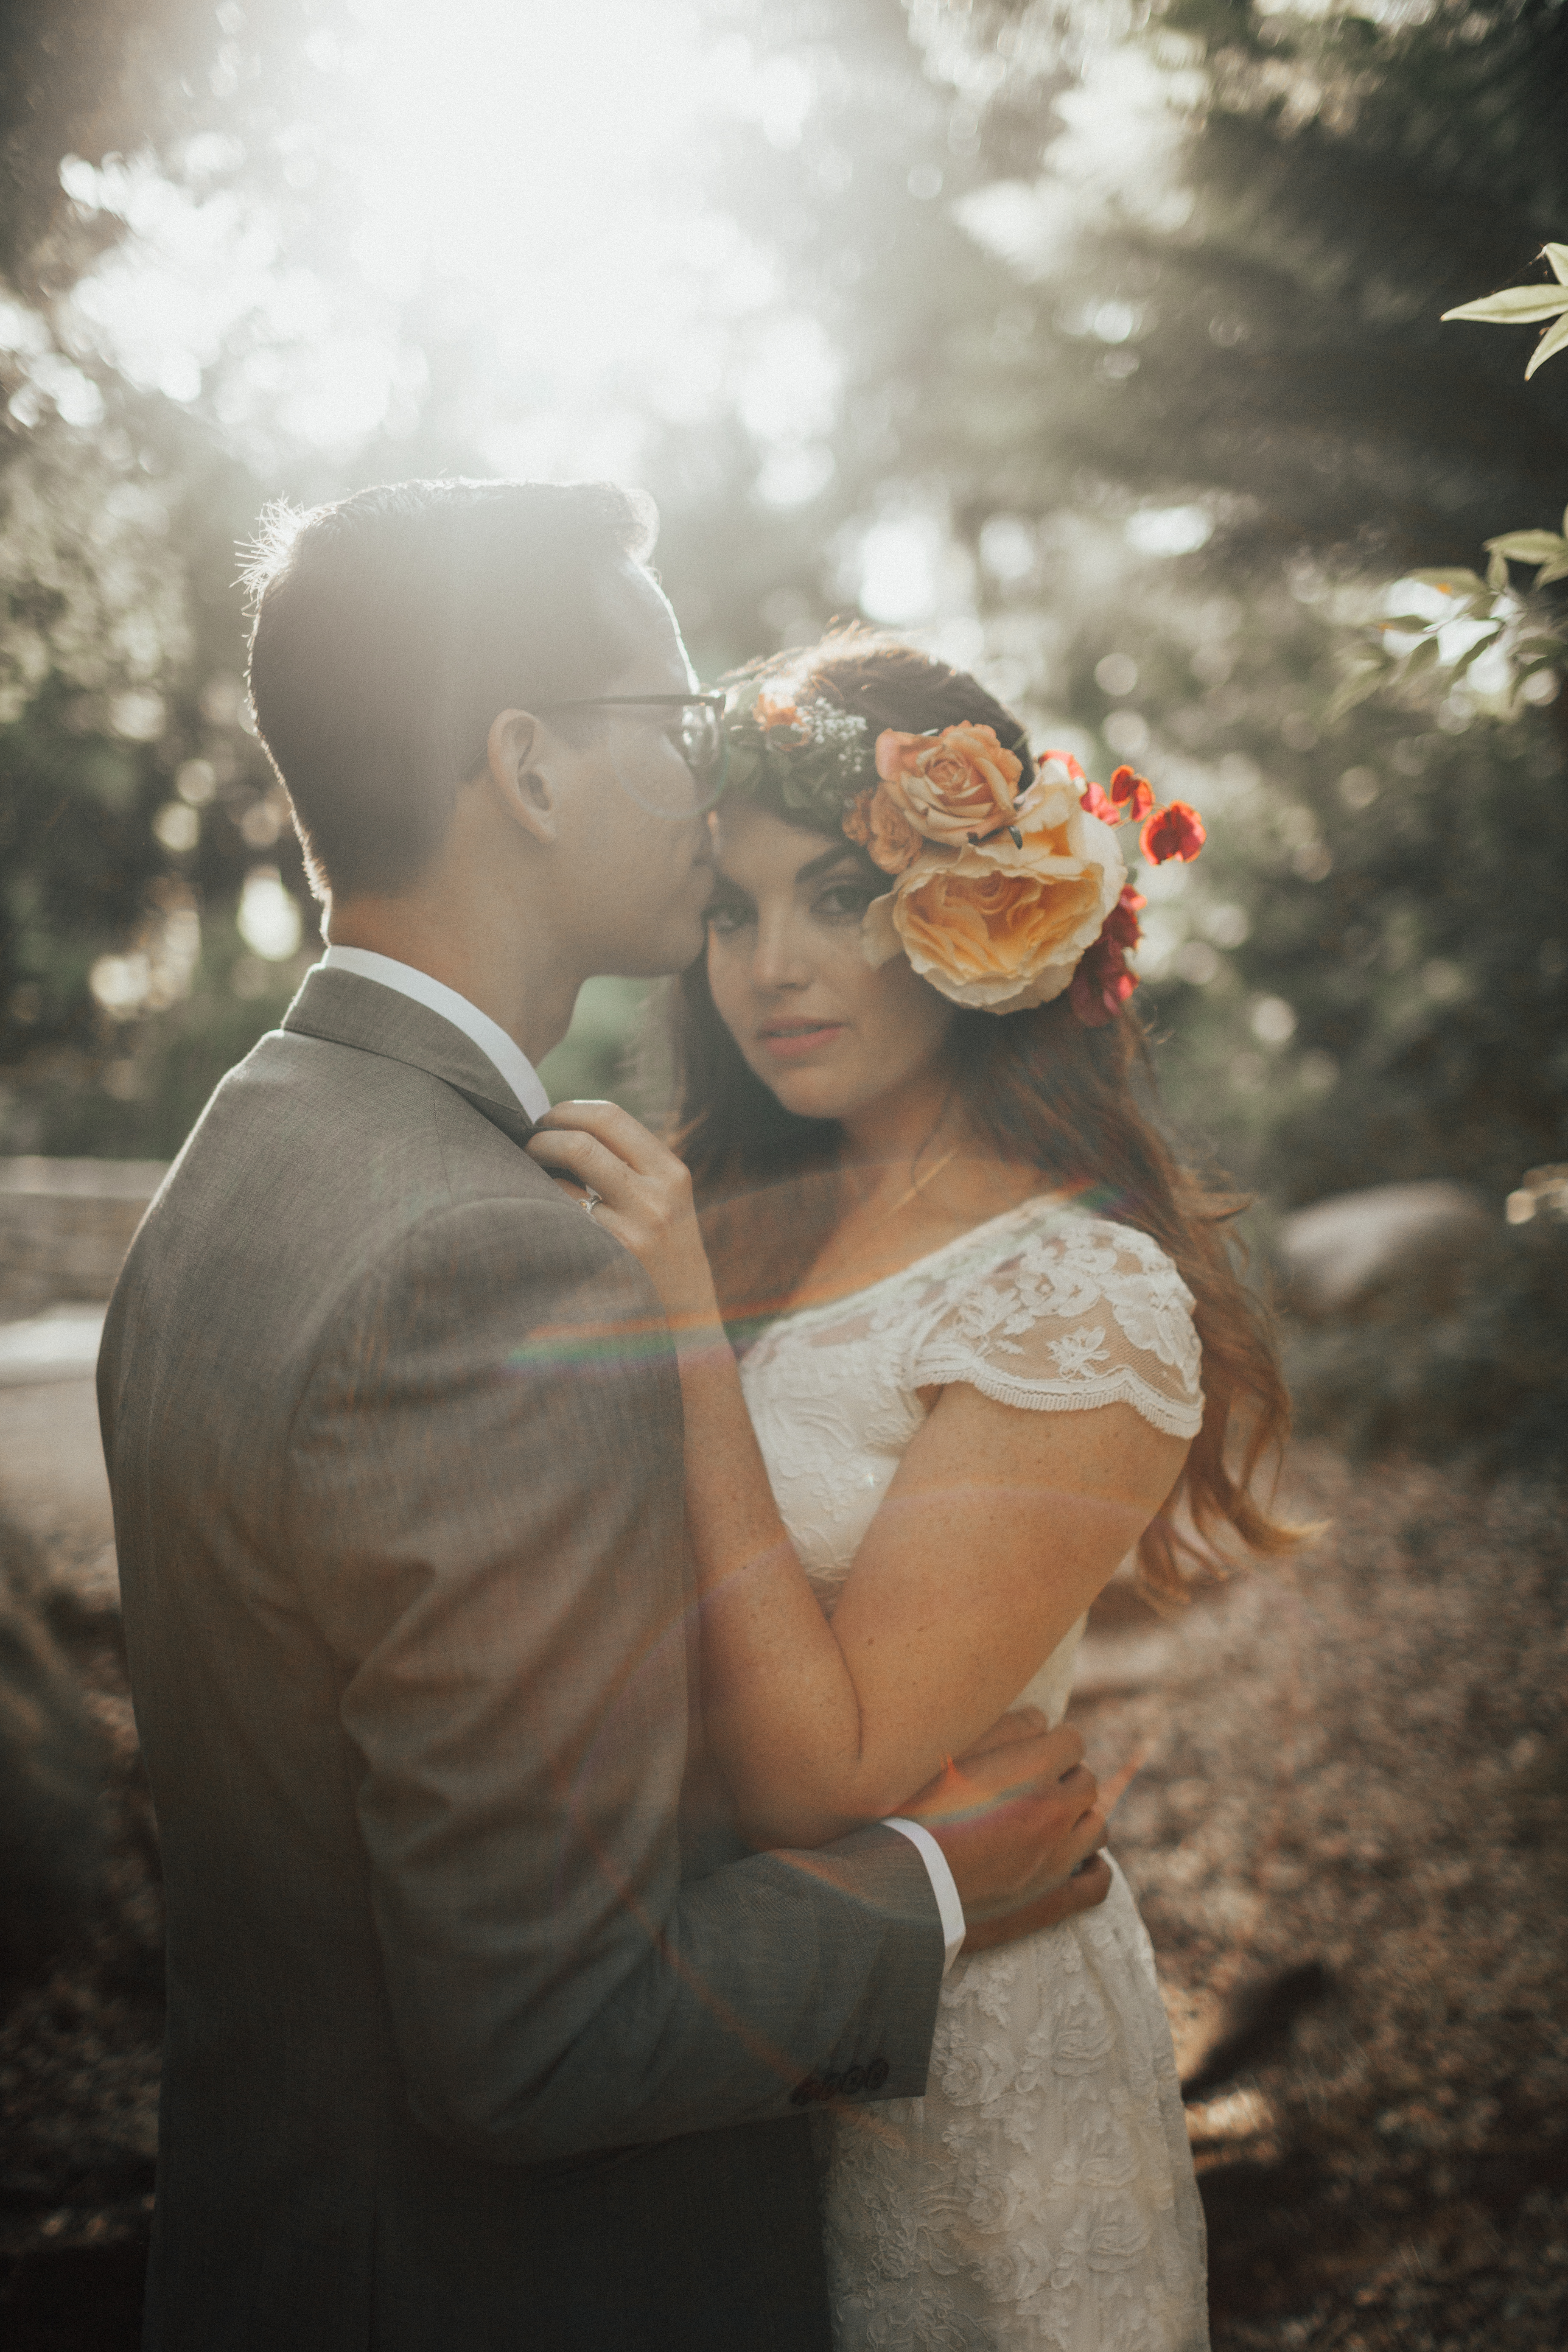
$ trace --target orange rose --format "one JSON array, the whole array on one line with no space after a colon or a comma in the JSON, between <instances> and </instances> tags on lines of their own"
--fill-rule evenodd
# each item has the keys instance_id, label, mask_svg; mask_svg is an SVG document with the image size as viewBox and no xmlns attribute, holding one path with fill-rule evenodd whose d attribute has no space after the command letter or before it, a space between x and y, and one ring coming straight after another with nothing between
<instances>
[{"instance_id":1,"label":"orange rose","mask_svg":"<svg viewBox=\"0 0 1568 2352\"><path fill-rule=\"evenodd\" d=\"M1126 869L1112 829L1083 810L1066 776L1038 779L1027 796L1027 829L1019 846L1008 835L961 850L927 849L898 876L892 890L868 908L863 940L869 961L879 964L901 949L915 970L950 1001L1002 1013L1047 1002L1068 987L1081 956L1094 943L1121 894Z\"/></svg>"},{"instance_id":2,"label":"orange rose","mask_svg":"<svg viewBox=\"0 0 1568 2352\"><path fill-rule=\"evenodd\" d=\"M886 792L907 822L926 839L961 846L1014 822L1022 762L1003 747L990 726L965 723L949 727L934 737L886 730L878 737L875 753L877 771Z\"/></svg>"},{"instance_id":3,"label":"orange rose","mask_svg":"<svg viewBox=\"0 0 1568 2352\"><path fill-rule=\"evenodd\" d=\"M757 698L754 713L758 728L764 732L784 727L797 729L805 727L806 723L793 702L782 704L774 701L764 690Z\"/></svg>"},{"instance_id":4,"label":"orange rose","mask_svg":"<svg viewBox=\"0 0 1568 2352\"><path fill-rule=\"evenodd\" d=\"M873 861L884 871L892 875L900 874L920 852L922 841L884 783L861 793L844 822L844 832L853 840L867 847Z\"/></svg>"}]
</instances>

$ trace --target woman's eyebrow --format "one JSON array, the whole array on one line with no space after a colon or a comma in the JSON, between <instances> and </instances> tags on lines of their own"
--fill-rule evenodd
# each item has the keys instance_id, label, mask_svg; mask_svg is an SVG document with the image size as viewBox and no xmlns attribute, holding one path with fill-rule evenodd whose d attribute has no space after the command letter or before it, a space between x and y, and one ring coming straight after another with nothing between
<instances>
[{"instance_id":1,"label":"woman's eyebrow","mask_svg":"<svg viewBox=\"0 0 1568 2352\"><path fill-rule=\"evenodd\" d=\"M860 862L859 856L853 845L836 845L800 866L794 878L796 884L813 882L840 865L850 865L858 867Z\"/></svg>"}]
</instances>

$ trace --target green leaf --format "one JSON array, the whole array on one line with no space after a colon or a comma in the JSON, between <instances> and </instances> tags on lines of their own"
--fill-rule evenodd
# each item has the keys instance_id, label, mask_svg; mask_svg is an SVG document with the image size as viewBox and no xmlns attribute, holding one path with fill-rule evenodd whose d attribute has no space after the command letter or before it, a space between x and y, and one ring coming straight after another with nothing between
<instances>
[{"instance_id":1,"label":"green leaf","mask_svg":"<svg viewBox=\"0 0 1568 2352\"><path fill-rule=\"evenodd\" d=\"M1504 593L1509 589L1510 578L1507 558L1500 551L1494 551L1489 560L1487 576L1488 587L1495 593Z\"/></svg>"},{"instance_id":2,"label":"green leaf","mask_svg":"<svg viewBox=\"0 0 1568 2352\"><path fill-rule=\"evenodd\" d=\"M1518 286L1441 314L1444 322L1473 320L1494 323L1521 323L1554 317L1568 308L1568 293L1560 287Z\"/></svg>"},{"instance_id":3,"label":"green leaf","mask_svg":"<svg viewBox=\"0 0 1568 2352\"><path fill-rule=\"evenodd\" d=\"M1405 664L1405 675L1412 677L1436 665L1440 651L1438 636L1435 634L1422 641L1411 653Z\"/></svg>"},{"instance_id":4,"label":"green leaf","mask_svg":"<svg viewBox=\"0 0 1568 2352\"><path fill-rule=\"evenodd\" d=\"M1328 724L1335 724L1380 688L1391 674L1389 665L1382 660L1359 665L1352 668L1341 682L1331 700L1327 715Z\"/></svg>"},{"instance_id":5,"label":"green leaf","mask_svg":"<svg viewBox=\"0 0 1568 2352\"><path fill-rule=\"evenodd\" d=\"M1552 562L1568 551L1568 541L1560 535L1538 530L1527 530L1501 535L1485 542L1489 550L1500 552L1510 560L1528 563Z\"/></svg>"},{"instance_id":6,"label":"green leaf","mask_svg":"<svg viewBox=\"0 0 1568 2352\"><path fill-rule=\"evenodd\" d=\"M1548 360L1568 344L1568 316L1559 317L1555 325L1542 336L1525 370L1526 382Z\"/></svg>"},{"instance_id":7,"label":"green leaf","mask_svg":"<svg viewBox=\"0 0 1568 2352\"><path fill-rule=\"evenodd\" d=\"M1488 629L1484 635L1479 637L1458 656L1454 665L1456 677L1461 674L1495 641L1500 630L1500 624Z\"/></svg>"},{"instance_id":8,"label":"green leaf","mask_svg":"<svg viewBox=\"0 0 1568 2352\"><path fill-rule=\"evenodd\" d=\"M1481 593L1485 584L1475 572L1467 569L1455 567L1419 570L1405 574L1405 578L1452 593Z\"/></svg>"},{"instance_id":9,"label":"green leaf","mask_svg":"<svg viewBox=\"0 0 1568 2352\"><path fill-rule=\"evenodd\" d=\"M1533 585L1538 589L1568 576L1568 549L1563 554L1542 567L1538 572Z\"/></svg>"},{"instance_id":10,"label":"green leaf","mask_svg":"<svg viewBox=\"0 0 1568 2352\"><path fill-rule=\"evenodd\" d=\"M1543 256L1560 282L1568 283L1568 244L1548 243L1543 249Z\"/></svg>"}]
</instances>

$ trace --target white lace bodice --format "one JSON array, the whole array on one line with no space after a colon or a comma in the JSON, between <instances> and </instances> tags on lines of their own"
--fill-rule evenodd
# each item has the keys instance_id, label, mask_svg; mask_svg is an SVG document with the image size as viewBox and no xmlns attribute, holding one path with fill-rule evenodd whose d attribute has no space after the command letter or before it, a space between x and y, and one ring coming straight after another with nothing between
<instances>
[{"instance_id":1,"label":"white lace bodice","mask_svg":"<svg viewBox=\"0 0 1568 2352\"><path fill-rule=\"evenodd\" d=\"M964 1382L1003 1403L1041 1411L1080 1410L1124 1400L1163 1433L1191 1439L1201 1425L1200 1352L1189 1291L1160 1246L1141 1232L1085 1213L1054 1196L1036 1196L869 1288L777 1319L742 1358L742 1381L779 1508L804 1565L828 1614L905 1450L926 1417L921 1390ZM1070 1674L1070 1654L1047 1663Z\"/></svg>"},{"instance_id":2,"label":"white lace bodice","mask_svg":"<svg viewBox=\"0 0 1568 2352\"><path fill-rule=\"evenodd\" d=\"M1011 1948L959 1959L942 1989L926 2096L817 2116L837 2352L1205 2352L1203 2227L1166 2025L1147 1940L1119 1873L1104 1906ZM830 1615L862 1539L927 1412L920 1391L961 1381L1025 1410L1073 1411L1124 1400L1161 1431L1190 1439L1201 1425L1200 1354L1189 1294L1164 1252L1142 1234L1046 1196L1026 1202L908 1268L847 1298L784 1316L743 1356L741 1378L782 1516L824 1608ZM1056 1722L1065 1711L1080 1623L1019 1694Z\"/></svg>"}]
</instances>

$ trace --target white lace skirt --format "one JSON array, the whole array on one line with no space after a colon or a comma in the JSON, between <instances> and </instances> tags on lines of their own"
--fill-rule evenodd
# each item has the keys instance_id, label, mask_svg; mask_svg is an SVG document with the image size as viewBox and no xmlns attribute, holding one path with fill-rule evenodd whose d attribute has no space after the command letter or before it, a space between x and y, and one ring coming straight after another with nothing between
<instances>
[{"instance_id":1,"label":"white lace skirt","mask_svg":"<svg viewBox=\"0 0 1568 2352\"><path fill-rule=\"evenodd\" d=\"M1111 1892L1099 1909L1020 1944L957 1962L942 1990L926 2096L818 2116L829 2277L837 2352L1200 2352L1208 2346L1204 2230L1169 2034L1148 1939L1124 1877L1113 1863Z\"/></svg>"}]
</instances>

